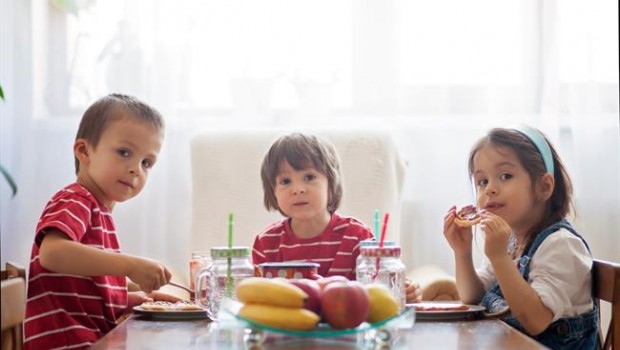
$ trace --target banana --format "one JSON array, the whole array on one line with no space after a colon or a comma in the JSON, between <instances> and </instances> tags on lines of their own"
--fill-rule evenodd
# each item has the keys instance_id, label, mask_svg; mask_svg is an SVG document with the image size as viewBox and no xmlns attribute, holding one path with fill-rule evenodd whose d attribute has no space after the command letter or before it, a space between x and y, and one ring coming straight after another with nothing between
<instances>
[{"instance_id":1,"label":"banana","mask_svg":"<svg viewBox=\"0 0 620 350\"><path fill-rule=\"evenodd\" d=\"M303 308L293 308L260 304L244 304L238 314L247 319L263 324L274 327L292 330L311 330L316 326L320 319L318 315L313 312Z\"/></svg>"},{"instance_id":2,"label":"banana","mask_svg":"<svg viewBox=\"0 0 620 350\"><path fill-rule=\"evenodd\" d=\"M302 289L285 281L256 277L251 277L241 281L236 288L235 292L238 300L245 304L253 303L294 308L302 308L308 296Z\"/></svg>"}]
</instances>

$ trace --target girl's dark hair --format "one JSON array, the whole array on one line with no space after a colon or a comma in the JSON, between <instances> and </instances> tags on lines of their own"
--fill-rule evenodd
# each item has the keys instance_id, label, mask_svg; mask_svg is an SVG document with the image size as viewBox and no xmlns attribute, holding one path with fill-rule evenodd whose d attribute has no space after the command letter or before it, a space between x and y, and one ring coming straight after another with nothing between
<instances>
[{"instance_id":1,"label":"girl's dark hair","mask_svg":"<svg viewBox=\"0 0 620 350\"><path fill-rule=\"evenodd\" d=\"M474 158L476 154L483 146L487 145L503 147L507 147L515 152L519 160L528 173L533 186L535 186L536 181L546 173L541 153L530 139L520 132L514 129L506 128L495 128L491 130L475 144L470 153L468 164L470 178L473 178L474 172ZM555 184L552 194L547 203L546 212L541 222L532 227L525 242L526 247L532 240L534 235L541 231L552 224L563 219L570 213L575 213L572 201L573 188L570 178L565 168L552 144L548 140L548 138L541 133L544 137L551 150L555 172L553 175Z\"/></svg>"},{"instance_id":2,"label":"girl's dark hair","mask_svg":"<svg viewBox=\"0 0 620 350\"><path fill-rule=\"evenodd\" d=\"M285 216L278 206L274 190L280 165L285 161L297 171L312 167L326 176L328 180L328 198L327 209L330 213L334 213L340 205L343 191L340 161L333 145L325 140L313 135L306 135L299 133L294 133L280 137L274 142L264 158L261 169L261 175L264 193L264 204L267 210L276 209Z\"/></svg>"},{"instance_id":3,"label":"girl's dark hair","mask_svg":"<svg viewBox=\"0 0 620 350\"><path fill-rule=\"evenodd\" d=\"M82 118L76 135L76 139L83 139L89 142L93 147L97 147L99 141L108 124L124 117L130 117L153 127L158 131L162 131L165 127L163 117L157 110L143 102L132 96L120 94L110 94L99 99L90 106L85 112ZM79 169L79 161L75 157L75 172L78 173Z\"/></svg>"}]
</instances>

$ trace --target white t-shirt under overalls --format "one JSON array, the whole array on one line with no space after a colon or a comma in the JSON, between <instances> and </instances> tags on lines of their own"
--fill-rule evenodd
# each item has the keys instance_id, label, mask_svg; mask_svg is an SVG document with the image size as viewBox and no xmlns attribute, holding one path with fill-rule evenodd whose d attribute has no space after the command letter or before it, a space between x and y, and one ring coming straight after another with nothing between
<instances>
[{"instance_id":1,"label":"white t-shirt under overalls","mask_svg":"<svg viewBox=\"0 0 620 350\"><path fill-rule=\"evenodd\" d=\"M529 284L539 295L543 304L553 312L553 322L561 318L572 317L587 312L593 308L591 289L592 283L591 279L592 257L581 239L563 228L548 237L543 241L530 262ZM486 290L490 289L497 280L489 260L485 259L481 267L476 271ZM515 269L519 259L515 259Z\"/></svg>"}]
</instances>

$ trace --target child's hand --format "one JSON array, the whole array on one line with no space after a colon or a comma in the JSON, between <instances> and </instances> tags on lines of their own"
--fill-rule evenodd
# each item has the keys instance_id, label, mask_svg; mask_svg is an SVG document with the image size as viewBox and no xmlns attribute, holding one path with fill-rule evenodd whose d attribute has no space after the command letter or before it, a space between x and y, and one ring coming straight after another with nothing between
<instances>
[{"instance_id":1,"label":"child's hand","mask_svg":"<svg viewBox=\"0 0 620 350\"><path fill-rule=\"evenodd\" d=\"M419 283L412 283L408 278L405 282L406 302L407 303L414 303L421 302L422 298L422 290L420 287Z\"/></svg>"},{"instance_id":2,"label":"child's hand","mask_svg":"<svg viewBox=\"0 0 620 350\"><path fill-rule=\"evenodd\" d=\"M140 291L141 292L128 292L128 309L130 310L135 306L141 305L142 303L150 301L153 301L153 299L149 297L144 293Z\"/></svg>"},{"instance_id":3,"label":"child's hand","mask_svg":"<svg viewBox=\"0 0 620 350\"><path fill-rule=\"evenodd\" d=\"M500 217L488 211L483 211L481 215L482 216L481 225L481 229L485 234L485 249L484 247L485 254L491 261L497 258L502 257L502 258L507 256L508 245L512 230L506 221Z\"/></svg>"},{"instance_id":4,"label":"child's hand","mask_svg":"<svg viewBox=\"0 0 620 350\"><path fill-rule=\"evenodd\" d=\"M452 206L449 210L444 219L444 236L455 253L465 254L470 253L471 255L472 237L472 227L463 228L455 224L454 219L456 215L456 206Z\"/></svg>"},{"instance_id":5,"label":"child's hand","mask_svg":"<svg viewBox=\"0 0 620 350\"><path fill-rule=\"evenodd\" d=\"M132 256L130 263L130 270L127 276L129 278L134 282L139 285L139 288L147 294L158 289L169 282L172 276L169 270L159 262L145 258Z\"/></svg>"},{"instance_id":6,"label":"child's hand","mask_svg":"<svg viewBox=\"0 0 620 350\"><path fill-rule=\"evenodd\" d=\"M128 292L128 309L131 310L135 306L140 305L145 302L156 301L165 301L175 303L184 300L173 295L161 292L155 291L151 293L147 294L141 291L136 292Z\"/></svg>"},{"instance_id":7,"label":"child's hand","mask_svg":"<svg viewBox=\"0 0 620 350\"><path fill-rule=\"evenodd\" d=\"M162 292L157 291L153 291L153 292L148 294L148 297L155 301L165 301L175 303L179 301L182 301L183 299L174 295Z\"/></svg>"}]
</instances>

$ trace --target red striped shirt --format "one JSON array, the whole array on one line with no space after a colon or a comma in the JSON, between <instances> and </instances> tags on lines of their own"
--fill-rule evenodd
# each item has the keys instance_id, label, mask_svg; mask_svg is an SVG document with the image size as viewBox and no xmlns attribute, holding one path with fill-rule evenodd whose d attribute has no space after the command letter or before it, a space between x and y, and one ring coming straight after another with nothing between
<instances>
[{"instance_id":1,"label":"red striped shirt","mask_svg":"<svg viewBox=\"0 0 620 350\"><path fill-rule=\"evenodd\" d=\"M66 234L69 239L98 249L120 253L115 227L110 211L98 202L92 194L79 184L74 183L57 192L47 204L38 223L30 260L26 312L24 324L25 349L78 349L87 348L116 326L116 319L127 309L127 288L125 276L105 276L87 277L63 274L50 271L42 267L39 260L39 247L48 229L54 228Z\"/></svg>"},{"instance_id":2,"label":"red striped shirt","mask_svg":"<svg viewBox=\"0 0 620 350\"><path fill-rule=\"evenodd\" d=\"M349 217L342 217L334 213L325 230L319 236L307 239L300 239L292 231L289 218L284 219L272 225L256 236L252 250L253 263L257 265L264 262L309 261L321 264L318 272L321 276L341 275L353 280L355 276L355 269L356 259L359 254L359 242L373 237L371 230L355 218Z\"/></svg>"}]
</instances>

